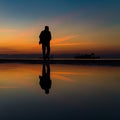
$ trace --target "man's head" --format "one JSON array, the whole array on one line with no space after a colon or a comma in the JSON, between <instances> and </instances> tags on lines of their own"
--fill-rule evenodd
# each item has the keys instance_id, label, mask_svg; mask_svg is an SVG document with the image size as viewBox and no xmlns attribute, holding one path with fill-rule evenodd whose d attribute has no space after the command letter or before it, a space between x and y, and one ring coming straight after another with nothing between
<instances>
[{"instance_id":1,"label":"man's head","mask_svg":"<svg viewBox=\"0 0 120 120\"><path fill-rule=\"evenodd\" d=\"M48 31L49 31L49 26L45 26L45 30Z\"/></svg>"}]
</instances>

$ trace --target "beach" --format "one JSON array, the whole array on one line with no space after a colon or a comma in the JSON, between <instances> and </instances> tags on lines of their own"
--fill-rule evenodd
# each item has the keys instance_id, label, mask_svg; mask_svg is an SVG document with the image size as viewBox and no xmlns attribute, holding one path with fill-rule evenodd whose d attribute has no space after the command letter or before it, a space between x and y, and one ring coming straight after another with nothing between
<instances>
[{"instance_id":1,"label":"beach","mask_svg":"<svg viewBox=\"0 0 120 120\"><path fill-rule=\"evenodd\" d=\"M49 64L40 60L38 64L35 60L31 61L29 60L25 61L25 60L14 62L16 61L11 60L11 64L9 60L0 64L0 114L1 120L27 120L25 119L34 120L41 119L46 120L50 119L55 120L65 120L69 119L70 120L79 119L86 120L90 119L95 120L118 120L120 117L119 111L120 107L120 77L120 73L119 75L120 67L113 65L98 65L96 64L92 65L91 62L86 64L79 64L73 61L67 61L69 60L64 61L56 60ZM67 62L67 64L64 63Z\"/></svg>"},{"instance_id":2,"label":"beach","mask_svg":"<svg viewBox=\"0 0 120 120\"><path fill-rule=\"evenodd\" d=\"M22 59L18 59L14 58L16 59L0 59L0 63L19 63L34 64L41 64L45 63L52 64L71 64L75 65L73 64L84 65L101 65L116 66L120 66L120 59L69 59L71 58L67 59L61 58L52 59L44 61L43 59L38 59L40 58L36 59L24 59L20 58Z\"/></svg>"}]
</instances>

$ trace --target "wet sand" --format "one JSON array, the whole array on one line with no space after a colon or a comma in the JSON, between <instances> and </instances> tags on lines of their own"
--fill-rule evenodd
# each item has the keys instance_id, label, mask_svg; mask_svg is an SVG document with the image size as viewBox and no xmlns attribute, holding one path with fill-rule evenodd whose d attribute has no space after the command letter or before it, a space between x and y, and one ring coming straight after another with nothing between
<instances>
[{"instance_id":1,"label":"wet sand","mask_svg":"<svg viewBox=\"0 0 120 120\"><path fill-rule=\"evenodd\" d=\"M116 66L120 66L120 60L118 59L73 59L75 60L71 59L57 59L47 60L45 61L41 59L0 59L0 63L17 63L32 64L42 64L46 63L51 64L73 64L74 66L74 64L78 65L76 64L81 65L101 65Z\"/></svg>"}]
</instances>

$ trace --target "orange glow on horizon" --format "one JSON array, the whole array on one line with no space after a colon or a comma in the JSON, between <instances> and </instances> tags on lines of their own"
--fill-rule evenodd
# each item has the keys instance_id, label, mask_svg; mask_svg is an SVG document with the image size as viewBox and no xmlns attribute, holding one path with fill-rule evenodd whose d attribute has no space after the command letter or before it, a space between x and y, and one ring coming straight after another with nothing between
<instances>
[{"instance_id":1,"label":"orange glow on horizon","mask_svg":"<svg viewBox=\"0 0 120 120\"><path fill-rule=\"evenodd\" d=\"M57 54L69 53L67 54L76 53L87 53L91 52L100 53L120 53L120 45L118 40L120 37L118 33L119 32L113 32L113 29L114 30L118 30L118 27L116 27L111 30L107 30L107 28L104 32L99 30L98 32L87 33L85 32L81 34L80 33L72 34L67 34L69 33L59 36L58 32L57 34L56 32L51 41L51 53L53 54ZM40 54L42 53L41 49L41 45L38 44L39 40L39 35L40 30L36 26L32 28L21 30L20 28L19 30L15 29L0 29L0 54ZM113 41L113 38L116 38L116 42ZM54 33L53 31L52 33ZM117 37L114 37L115 36Z\"/></svg>"}]
</instances>

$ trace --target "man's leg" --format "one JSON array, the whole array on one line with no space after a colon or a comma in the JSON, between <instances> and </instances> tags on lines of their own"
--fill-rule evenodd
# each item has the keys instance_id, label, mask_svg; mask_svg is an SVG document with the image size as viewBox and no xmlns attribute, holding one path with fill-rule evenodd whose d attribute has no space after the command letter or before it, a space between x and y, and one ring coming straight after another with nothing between
<instances>
[{"instance_id":1,"label":"man's leg","mask_svg":"<svg viewBox=\"0 0 120 120\"><path fill-rule=\"evenodd\" d=\"M48 44L47 47L47 57L49 60L50 56L50 44Z\"/></svg>"},{"instance_id":2,"label":"man's leg","mask_svg":"<svg viewBox=\"0 0 120 120\"><path fill-rule=\"evenodd\" d=\"M42 45L42 47L43 57L44 61L46 56L45 55L45 45Z\"/></svg>"}]
</instances>

